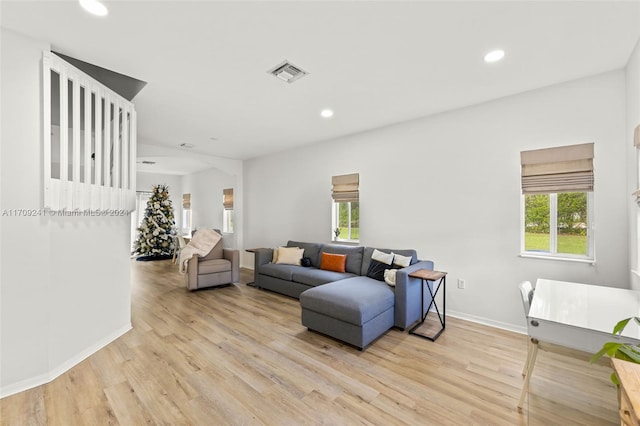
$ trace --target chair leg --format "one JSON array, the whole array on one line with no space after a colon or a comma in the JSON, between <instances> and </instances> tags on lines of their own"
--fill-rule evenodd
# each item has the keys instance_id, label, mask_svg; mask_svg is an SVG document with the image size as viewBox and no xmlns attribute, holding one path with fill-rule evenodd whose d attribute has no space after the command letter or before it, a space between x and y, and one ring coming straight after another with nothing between
<instances>
[{"instance_id":1,"label":"chair leg","mask_svg":"<svg viewBox=\"0 0 640 426\"><path fill-rule=\"evenodd\" d=\"M532 348L533 344L532 345L531 339L528 339L527 344L527 358L522 371L522 376L524 377L531 361L532 352Z\"/></svg>"},{"instance_id":2,"label":"chair leg","mask_svg":"<svg viewBox=\"0 0 640 426\"><path fill-rule=\"evenodd\" d=\"M538 347L538 343L537 339L532 338L531 341L532 346L530 359L528 362L527 370L524 377L524 381L520 397L517 408L519 412L521 412L525 396L528 392L529 385L530 379L535 363L537 355Z\"/></svg>"}]
</instances>

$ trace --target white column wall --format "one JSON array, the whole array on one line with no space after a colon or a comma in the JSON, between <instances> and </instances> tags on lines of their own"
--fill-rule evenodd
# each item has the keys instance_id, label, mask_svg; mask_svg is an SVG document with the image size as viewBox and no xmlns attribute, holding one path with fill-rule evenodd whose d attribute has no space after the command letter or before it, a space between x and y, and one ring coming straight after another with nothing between
<instances>
[{"instance_id":1,"label":"white column wall","mask_svg":"<svg viewBox=\"0 0 640 426\"><path fill-rule=\"evenodd\" d=\"M50 49L47 43L30 39L11 31L2 29L1 38L0 88L1 92L0 171L0 236L0 396L4 396L47 382L130 329L129 216L113 217L49 217L36 212L43 206L43 170L41 87L41 51ZM26 209L36 213L29 217L7 213L18 209Z\"/></svg>"},{"instance_id":2,"label":"white column wall","mask_svg":"<svg viewBox=\"0 0 640 426\"><path fill-rule=\"evenodd\" d=\"M233 234L224 234L223 244L225 247L238 248L238 234L242 228L242 215L238 216L242 210L242 195L241 180L235 175L216 168L206 170L183 176L182 193L191 193L192 221L192 230L199 227L223 230L223 218L222 191L226 188L234 188L234 200L235 228Z\"/></svg>"},{"instance_id":3,"label":"white column wall","mask_svg":"<svg viewBox=\"0 0 640 426\"><path fill-rule=\"evenodd\" d=\"M638 166L638 160L639 156L638 151L633 144L633 133L636 126L640 125L640 40L639 40L628 62L626 69L626 126L627 174L628 178L627 195L629 214L629 246L630 266L632 270L630 275L631 287L636 290L640 290L640 276L638 260L639 253L638 252L638 231L640 219L640 209L635 201L635 197L631 196L634 191L640 187L640 182Z\"/></svg>"},{"instance_id":4,"label":"white column wall","mask_svg":"<svg viewBox=\"0 0 640 426\"><path fill-rule=\"evenodd\" d=\"M623 71L615 71L405 123L245 161L245 247L269 247L285 243L289 239L326 242L330 239L331 175L360 172L360 232L362 245L393 248L416 248L420 258L434 260L437 269L448 271L447 313L511 329L524 330L524 319L517 286L523 280L535 281L537 277L628 287L627 206L625 108L625 77ZM595 141L595 207L597 264L520 258L520 151ZM456 289L457 278L466 279L466 289Z\"/></svg>"}]
</instances>

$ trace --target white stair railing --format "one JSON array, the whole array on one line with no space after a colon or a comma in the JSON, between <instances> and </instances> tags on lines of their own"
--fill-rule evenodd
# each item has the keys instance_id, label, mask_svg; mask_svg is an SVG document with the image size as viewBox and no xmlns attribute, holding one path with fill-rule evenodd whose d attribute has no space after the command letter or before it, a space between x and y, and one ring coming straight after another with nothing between
<instances>
[{"instance_id":1,"label":"white stair railing","mask_svg":"<svg viewBox=\"0 0 640 426\"><path fill-rule=\"evenodd\" d=\"M76 212L80 215L94 215L125 214L135 210L136 111L133 104L86 74L50 52L43 52L44 198L44 208L53 211Z\"/></svg>"}]
</instances>

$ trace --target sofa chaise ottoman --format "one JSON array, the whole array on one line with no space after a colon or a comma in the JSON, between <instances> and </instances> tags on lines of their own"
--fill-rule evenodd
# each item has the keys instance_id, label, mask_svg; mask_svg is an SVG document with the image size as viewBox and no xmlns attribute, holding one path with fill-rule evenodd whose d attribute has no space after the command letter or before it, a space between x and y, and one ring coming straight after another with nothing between
<instances>
[{"instance_id":1,"label":"sofa chaise ottoman","mask_svg":"<svg viewBox=\"0 0 640 426\"><path fill-rule=\"evenodd\" d=\"M310 329L333 337L362 349L394 326L394 303L395 299L393 290L384 282L377 281L367 277L354 277L314 287L305 291L300 295L301 313L302 324Z\"/></svg>"}]
</instances>

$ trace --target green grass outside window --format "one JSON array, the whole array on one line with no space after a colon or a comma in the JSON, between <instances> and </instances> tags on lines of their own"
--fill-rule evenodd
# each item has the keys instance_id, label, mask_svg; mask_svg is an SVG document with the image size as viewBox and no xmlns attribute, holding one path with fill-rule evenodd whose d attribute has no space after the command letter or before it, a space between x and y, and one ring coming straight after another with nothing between
<instances>
[{"instance_id":1,"label":"green grass outside window","mask_svg":"<svg viewBox=\"0 0 640 426\"><path fill-rule=\"evenodd\" d=\"M566 254L587 255L587 236L560 234L558 236L558 248L557 252L561 254ZM549 234L539 233L525 233L525 251L535 251L548 252L550 251L549 242L550 237Z\"/></svg>"}]
</instances>

